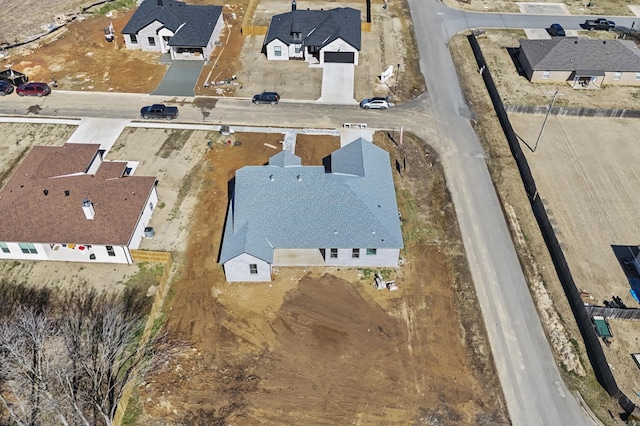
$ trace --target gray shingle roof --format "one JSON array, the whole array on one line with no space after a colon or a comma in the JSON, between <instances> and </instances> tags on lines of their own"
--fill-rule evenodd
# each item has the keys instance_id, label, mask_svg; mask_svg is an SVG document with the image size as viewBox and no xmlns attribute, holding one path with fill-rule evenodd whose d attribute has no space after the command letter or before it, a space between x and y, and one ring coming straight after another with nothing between
<instances>
[{"instance_id":1,"label":"gray shingle roof","mask_svg":"<svg viewBox=\"0 0 640 426\"><path fill-rule=\"evenodd\" d=\"M222 6L187 5L183 2L172 0L162 0L162 5L158 5L158 0L144 0L129 21L122 30L122 34L136 34L154 21L158 21L175 34L169 41L170 46L189 46L202 47L206 46L214 30L216 24L222 12Z\"/></svg>"},{"instance_id":2,"label":"gray shingle roof","mask_svg":"<svg viewBox=\"0 0 640 426\"><path fill-rule=\"evenodd\" d=\"M302 45L322 47L340 38L359 51L361 47L361 34L360 11L352 8L338 8L329 10L297 10L273 16L264 43L266 45L277 38L289 46L293 40L293 32L301 32Z\"/></svg>"},{"instance_id":3,"label":"gray shingle roof","mask_svg":"<svg viewBox=\"0 0 640 426\"><path fill-rule=\"evenodd\" d=\"M220 257L221 264L243 253L248 253L267 262L273 262L273 248L403 248L403 242L389 156L387 152L361 138L334 152L331 156L332 173L326 173L323 166L274 166L271 162L266 166L246 166L236 172L234 193L227 216Z\"/></svg>"},{"instance_id":4,"label":"gray shingle roof","mask_svg":"<svg viewBox=\"0 0 640 426\"><path fill-rule=\"evenodd\" d=\"M556 37L546 40L520 40L520 50L526 57L534 70L559 71L592 70L632 72L640 72L640 52L633 42L616 40L598 40L568 37Z\"/></svg>"}]
</instances>

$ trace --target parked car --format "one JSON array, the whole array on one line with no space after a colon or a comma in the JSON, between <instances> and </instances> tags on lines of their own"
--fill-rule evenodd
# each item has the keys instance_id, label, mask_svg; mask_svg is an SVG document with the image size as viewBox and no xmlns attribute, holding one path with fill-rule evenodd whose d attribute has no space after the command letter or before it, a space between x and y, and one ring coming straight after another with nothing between
<instances>
[{"instance_id":1,"label":"parked car","mask_svg":"<svg viewBox=\"0 0 640 426\"><path fill-rule=\"evenodd\" d=\"M252 99L253 104L268 103L274 105L278 103L280 98L279 94L275 92L262 92L262 93L254 95Z\"/></svg>"},{"instance_id":2,"label":"parked car","mask_svg":"<svg viewBox=\"0 0 640 426\"><path fill-rule=\"evenodd\" d=\"M14 90L14 88L11 82L4 80L0 80L0 96L4 96L8 94L11 94Z\"/></svg>"},{"instance_id":3,"label":"parked car","mask_svg":"<svg viewBox=\"0 0 640 426\"><path fill-rule=\"evenodd\" d=\"M20 86L16 89L16 93L20 96L34 96L41 97L50 94L51 90L49 86L45 83L39 82L30 82Z\"/></svg>"},{"instance_id":4,"label":"parked car","mask_svg":"<svg viewBox=\"0 0 640 426\"><path fill-rule=\"evenodd\" d=\"M553 23L547 30L550 36L555 37L553 36L561 37L566 36L565 31L561 25L557 23Z\"/></svg>"},{"instance_id":5,"label":"parked car","mask_svg":"<svg viewBox=\"0 0 640 426\"><path fill-rule=\"evenodd\" d=\"M360 107L364 109L378 109L385 110L395 105L393 103L389 102L388 98L378 97L369 98L365 99L360 102Z\"/></svg>"},{"instance_id":6,"label":"parked car","mask_svg":"<svg viewBox=\"0 0 640 426\"><path fill-rule=\"evenodd\" d=\"M604 30L608 31L615 28L615 22L609 20L605 18L598 18L596 19L587 19L583 25L584 28L590 30Z\"/></svg>"},{"instance_id":7,"label":"parked car","mask_svg":"<svg viewBox=\"0 0 640 426\"><path fill-rule=\"evenodd\" d=\"M178 117L178 107L165 106L164 104L154 104L152 105L142 107L140 113L141 117L145 119L150 119L150 118L170 120L174 119Z\"/></svg>"}]
</instances>

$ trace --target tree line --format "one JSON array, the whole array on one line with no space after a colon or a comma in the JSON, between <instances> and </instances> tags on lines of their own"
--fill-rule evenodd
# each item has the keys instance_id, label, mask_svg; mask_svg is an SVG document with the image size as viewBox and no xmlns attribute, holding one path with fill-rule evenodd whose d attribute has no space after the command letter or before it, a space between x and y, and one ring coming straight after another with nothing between
<instances>
[{"instance_id":1,"label":"tree line","mask_svg":"<svg viewBox=\"0 0 640 426\"><path fill-rule=\"evenodd\" d=\"M151 301L141 289L127 288L120 292L101 292L88 288L73 292L54 293L51 289L37 288L7 282L3 280L0 284L0 424L33 426L57 424L68 425L111 425L125 384L145 372L159 353L164 340L157 334L141 341Z\"/></svg>"}]
</instances>

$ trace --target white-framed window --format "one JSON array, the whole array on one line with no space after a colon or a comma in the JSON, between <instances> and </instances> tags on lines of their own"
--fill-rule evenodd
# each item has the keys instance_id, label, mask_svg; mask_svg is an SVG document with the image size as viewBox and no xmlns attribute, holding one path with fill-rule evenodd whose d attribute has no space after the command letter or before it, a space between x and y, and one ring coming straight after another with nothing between
<instances>
[{"instance_id":1,"label":"white-framed window","mask_svg":"<svg viewBox=\"0 0 640 426\"><path fill-rule=\"evenodd\" d=\"M616 81L620 80L621 78L622 72L618 72L620 71L616 72L615 72L613 80Z\"/></svg>"},{"instance_id":2,"label":"white-framed window","mask_svg":"<svg viewBox=\"0 0 640 426\"><path fill-rule=\"evenodd\" d=\"M635 80L640 80L640 73L636 73L635 78Z\"/></svg>"},{"instance_id":3,"label":"white-framed window","mask_svg":"<svg viewBox=\"0 0 640 426\"><path fill-rule=\"evenodd\" d=\"M256 264L249 264L249 270L251 275L255 275L258 274L258 265Z\"/></svg>"},{"instance_id":4,"label":"white-framed window","mask_svg":"<svg viewBox=\"0 0 640 426\"><path fill-rule=\"evenodd\" d=\"M19 243L19 246L22 251L22 253L27 254L37 254L37 249L36 249L34 244L30 243Z\"/></svg>"},{"instance_id":5,"label":"white-framed window","mask_svg":"<svg viewBox=\"0 0 640 426\"><path fill-rule=\"evenodd\" d=\"M544 71L543 74L543 79L549 79L550 77L550 71Z\"/></svg>"},{"instance_id":6,"label":"white-framed window","mask_svg":"<svg viewBox=\"0 0 640 426\"><path fill-rule=\"evenodd\" d=\"M10 250L7 244L3 242L1 243L0 244L0 249L1 249L3 253L10 253Z\"/></svg>"},{"instance_id":7,"label":"white-framed window","mask_svg":"<svg viewBox=\"0 0 640 426\"><path fill-rule=\"evenodd\" d=\"M367 248L366 251L366 255L369 256L373 256L377 255L377 249L375 248Z\"/></svg>"},{"instance_id":8,"label":"white-framed window","mask_svg":"<svg viewBox=\"0 0 640 426\"><path fill-rule=\"evenodd\" d=\"M131 34L130 36L131 42L131 44L138 44L137 35L133 34Z\"/></svg>"},{"instance_id":9,"label":"white-framed window","mask_svg":"<svg viewBox=\"0 0 640 426\"><path fill-rule=\"evenodd\" d=\"M330 258L335 259L339 258L338 257L338 249L336 248L331 248L330 251Z\"/></svg>"},{"instance_id":10,"label":"white-framed window","mask_svg":"<svg viewBox=\"0 0 640 426\"><path fill-rule=\"evenodd\" d=\"M274 56L280 57L282 53L281 50L281 46L274 46Z\"/></svg>"},{"instance_id":11,"label":"white-framed window","mask_svg":"<svg viewBox=\"0 0 640 426\"><path fill-rule=\"evenodd\" d=\"M155 37L150 36L149 38L148 36L148 40L149 46L155 46L156 44L156 42Z\"/></svg>"},{"instance_id":12,"label":"white-framed window","mask_svg":"<svg viewBox=\"0 0 640 426\"><path fill-rule=\"evenodd\" d=\"M112 256L113 257L115 256L115 252L113 246L106 246L106 251L107 249L108 256Z\"/></svg>"},{"instance_id":13,"label":"white-framed window","mask_svg":"<svg viewBox=\"0 0 640 426\"><path fill-rule=\"evenodd\" d=\"M301 45L295 45L295 53L298 54L301 52Z\"/></svg>"},{"instance_id":14,"label":"white-framed window","mask_svg":"<svg viewBox=\"0 0 640 426\"><path fill-rule=\"evenodd\" d=\"M360 256L360 249L358 248L353 248L352 251L352 258L359 258Z\"/></svg>"}]
</instances>

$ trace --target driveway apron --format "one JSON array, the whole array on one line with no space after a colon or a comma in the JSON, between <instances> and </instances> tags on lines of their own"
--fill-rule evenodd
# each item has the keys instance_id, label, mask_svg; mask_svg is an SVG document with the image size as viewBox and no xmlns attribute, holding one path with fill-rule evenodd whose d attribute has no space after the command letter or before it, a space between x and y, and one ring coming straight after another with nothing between
<instances>
[{"instance_id":1,"label":"driveway apron","mask_svg":"<svg viewBox=\"0 0 640 426\"><path fill-rule=\"evenodd\" d=\"M152 93L153 95L176 96L183 96L194 97L194 89L205 61L187 60L173 60L165 75L155 91Z\"/></svg>"},{"instance_id":2,"label":"driveway apron","mask_svg":"<svg viewBox=\"0 0 640 426\"><path fill-rule=\"evenodd\" d=\"M322 86L321 96L317 101L321 103L336 104L354 104L358 103L354 99L354 64L332 63L324 63L323 67Z\"/></svg>"}]
</instances>

